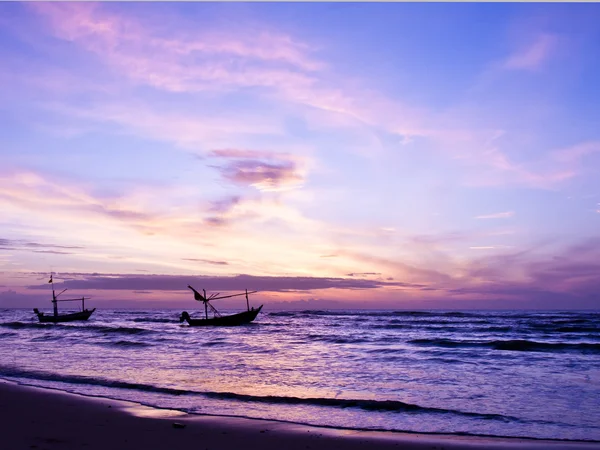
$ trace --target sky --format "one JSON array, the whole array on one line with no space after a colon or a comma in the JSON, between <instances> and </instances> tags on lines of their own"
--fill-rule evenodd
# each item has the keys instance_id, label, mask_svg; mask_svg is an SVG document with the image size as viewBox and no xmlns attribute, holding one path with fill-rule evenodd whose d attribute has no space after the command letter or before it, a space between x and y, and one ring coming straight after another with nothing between
<instances>
[{"instance_id":1,"label":"sky","mask_svg":"<svg viewBox=\"0 0 600 450\"><path fill-rule=\"evenodd\" d=\"M181 3L1 2L0 13L0 307L51 307L50 272L54 273L55 289L92 297L90 307L198 307L186 286L229 294L245 289L259 290L250 300L267 308L486 309L600 309L600 82L600 4L479 3Z\"/></svg>"}]
</instances>

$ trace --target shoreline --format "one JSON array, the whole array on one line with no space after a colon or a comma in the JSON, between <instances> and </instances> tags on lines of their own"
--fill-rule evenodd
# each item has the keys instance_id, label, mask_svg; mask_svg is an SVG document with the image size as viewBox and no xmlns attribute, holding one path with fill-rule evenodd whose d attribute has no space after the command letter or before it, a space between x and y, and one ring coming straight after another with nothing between
<instances>
[{"instance_id":1,"label":"shoreline","mask_svg":"<svg viewBox=\"0 0 600 450\"><path fill-rule=\"evenodd\" d=\"M459 434L444 434L362 430L324 427L252 418L190 414L181 411L151 407L128 401L71 393L57 389L36 387L0 379L0 423L3 429L3 442L9 450L42 449L77 449L98 450L107 448L128 450L190 447L206 449L232 450L250 445L265 450L279 450L282 446L289 450L328 450L332 448L353 450L366 447L380 449L481 449L600 449L600 442L478 436Z\"/></svg>"},{"instance_id":2,"label":"shoreline","mask_svg":"<svg viewBox=\"0 0 600 450\"><path fill-rule=\"evenodd\" d=\"M141 417L148 417L167 418L183 416L193 417L209 417L214 419L233 420L246 420L287 425L291 427L303 427L314 428L318 430L331 430L335 432L349 432L376 433L426 436L451 438L456 437L491 439L498 439L517 440L537 442L580 443L596 444L600 445L600 440L585 440L550 438L543 438L523 436L509 436L478 434L462 432L449 433L445 432L422 432L407 430L393 430L389 429L338 427L329 425L320 425L282 420L236 415L200 413L189 413L185 411L141 403L130 400L125 400L97 395L74 392L55 387L41 386L3 378L0 377L0 386L4 383L19 387L36 389L84 398L93 401L113 402L118 405L118 408L130 414Z\"/></svg>"}]
</instances>

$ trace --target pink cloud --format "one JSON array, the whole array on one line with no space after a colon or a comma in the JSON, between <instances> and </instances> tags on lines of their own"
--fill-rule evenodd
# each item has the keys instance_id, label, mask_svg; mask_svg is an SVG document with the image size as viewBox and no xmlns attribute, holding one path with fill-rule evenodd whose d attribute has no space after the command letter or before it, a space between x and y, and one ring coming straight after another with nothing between
<instances>
[{"instance_id":1,"label":"pink cloud","mask_svg":"<svg viewBox=\"0 0 600 450\"><path fill-rule=\"evenodd\" d=\"M314 107L331 115L341 115L355 123L345 123L356 127L356 121L373 127L384 128L400 135L404 141L424 132L417 119L423 112L397 103L374 91L360 87L355 82L345 82L340 86L341 75L331 73L326 63L311 56L316 49L285 34L273 30L257 31L240 29L215 32L210 30L194 31L183 30L176 36L164 37L160 26L148 20L144 23L132 17L111 13L103 4L59 3L38 3L29 5L49 22L55 35L95 54L115 70L135 82L174 92L212 91L265 86L271 94L308 107L307 114L314 115ZM336 121L330 116L325 122ZM319 124L325 123L320 117Z\"/></svg>"},{"instance_id":2,"label":"pink cloud","mask_svg":"<svg viewBox=\"0 0 600 450\"><path fill-rule=\"evenodd\" d=\"M217 167L223 177L231 182L244 186L252 186L264 191L270 191L288 189L300 187L304 180L304 173L298 166L299 158L285 153L259 151L240 149L223 149L210 151L209 156L229 160L233 160Z\"/></svg>"},{"instance_id":3,"label":"pink cloud","mask_svg":"<svg viewBox=\"0 0 600 450\"><path fill-rule=\"evenodd\" d=\"M291 155L288 153L283 153L257 150L239 149L229 148L227 149L220 149L208 151L208 156L221 158L242 159L257 159L261 158L270 159L289 159Z\"/></svg>"},{"instance_id":4,"label":"pink cloud","mask_svg":"<svg viewBox=\"0 0 600 450\"><path fill-rule=\"evenodd\" d=\"M507 58L502 65L502 68L516 70L533 70L540 67L551 57L553 52L557 47L559 41L558 36L547 33L542 33L537 36L534 41L525 46L514 53Z\"/></svg>"},{"instance_id":5,"label":"pink cloud","mask_svg":"<svg viewBox=\"0 0 600 450\"><path fill-rule=\"evenodd\" d=\"M508 212L503 212L484 215L476 216L475 219L496 219L509 218L514 216L514 211L506 211Z\"/></svg>"},{"instance_id":6,"label":"pink cloud","mask_svg":"<svg viewBox=\"0 0 600 450\"><path fill-rule=\"evenodd\" d=\"M188 114L166 110L158 111L147 105L136 100L132 100L123 104L115 103L103 103L99 102L85 107L74 107L66 106L60 103L52 103L43 105L46 109L55 113L57 117L67 117L92 121L98 123L116 124L124 127L125 132L147 138L151 138L174 143L183 148L194 150L204 148L208 145L217 145L223 141L229 141L236 137L249 137L261 135L282 135L281 127L273 121L249 114L234 113L223 116L212 114Z\"/></svg>"},{"instance_id":7,"label":"pink cloud","mask_svg":"<svg viewBox=\"0 0 600 450\"><path fill-rule=\"evenodd\" d=\"M264 163L259 161L246 160L232 163L220 168L222 175L227 179L237 184L255 186L262 190L272 190L280 188L286 185L297 185L303 178L296 174L294 164L290 162L275 164Z\"/></svg>"},{"instance_id":8,"label":"pink cloud","mask_svg":"<svg viewBox=\"0 0 600 450\"><path fill-rule=\"evenodd\" d=\"M548 170L536 170L530 166L516 163L493 142L497 129L482 129L471 124L476 113L461 120L447 119L453 114L438 114L428 109L409 106L389 98L344 74L335 73L329 65L316 57L315 47L271 28L257 33L245 29L219 30L192 30L183 23L177 35L165 37L160 18L147 16L143 21L136 17L113 13L103 4L75 3L34 3L29 6L47 20L56 36L94 54L120 75L124 75L134 82L173 92L218 91L259 87L266 98L274 96L303 107L303 111L316 126L351 127L364 133L369 142L365 155L376 154L382 146L374 131L384 130L397 135L405 145L416 137L427 138L444 148L444 152L454 158L461 158L477 169L467 175L466 184L477 186L520 185L545 189L551 189L578 175L574 167L552 167ZM145 105L116 107L104 105L86 117L120 124L138 134L173 141L180 145L193 148L227 142L228 133L257 135L261 133L282 134L281 126L260 118L238 118L235 124L213 117L191 117L149 111ZM503 63L504 69L532 69L540 66L551 57L558 44L557 35L538 34L533 41L507 58ZM300 179L291 177L292 171L284 167L273 168L262 163L251 170L247 167L232 167L227 178L252 183L252 179L265 188L280 188L279 179L300 184ZM271 171L274 176L263 185L258 178ZM83 119L88 112L81 110L72 112Z\"/></svg>"},{"instance_id":9,"label":"pink cloud","mask_svg":"<svg viewBox=\"0 0 600 450\"><path fill-rule=\"evenodd\" d=\"M566 148L558 150L552 152L551 157L559 162L569 164L578 164L583 158L592 154L600 152L600 141L592 141L590 142L585 142Z\"/></svg>"},{"instance_id":10,"label":"pink cloud","mask_svg":"<svg viewBox=\"0 0 600 450\"><path fill-rule=\"evenodd\" d=\"M450 132L440 131L434 135L435 139L444 150L443 151L456 159L469 169L464 184L471 186L486 186L519 185L540 189L554 189L559 185L577 176L579 172L574 165L559 164L555 157L549 152L542 152L540 157L537 161L526 164L517 164L503 151L500 139L507 133L496 130L468 131L457 135L450 130Z\"/></svg>"},{"instance_id":11,"label":"pink cloud","mask_svg":"<svg viewBox=\"0 0 600 450\"><path fill-rule=\"evenodd\" d=\"M143 188L139 187L127 195L110 198L94 195L87 182L72 179L67 182L61 178L57 179L50 175L42 175L30 170L15 169L0 171L0 204L7 215L26 217L33 223L42 221L49 230L67 221L69 228L84 225L84 229L89 229L89 223L108 229L130 228L144 234L162 233L169 229L172 234L187 233L196 226L183 224L179 217L158 211L150 206L156 197L155 193L159 191L164 195L166 191L164 186L156 187L149 185L144 187L148 192L142 194Z\"/></svg>"},{"instance_id":12,"label":"pink cloud","mask_svg":"<svg viewBox=\"0 0 600 450\"><path fill-rule=\"evenodd\" d=\"M102 4L80 3L36 3L29 6L48 20L55 36L70 41L95 54L114 68L133 80L163 89L176 92L199 90L214 90L218 87L237 86L256 86L307 85L312 83L312 78L304 73L324 68L324 64L309 57L310 47L293 39L287 35L273 31L257 31L240 28L226 32L181 30L177 36L163 36L161 27L155 23L145 23L125 15L112 13ZM155 16L153 22L160 22Z\"/></svg>"}]
</instances>

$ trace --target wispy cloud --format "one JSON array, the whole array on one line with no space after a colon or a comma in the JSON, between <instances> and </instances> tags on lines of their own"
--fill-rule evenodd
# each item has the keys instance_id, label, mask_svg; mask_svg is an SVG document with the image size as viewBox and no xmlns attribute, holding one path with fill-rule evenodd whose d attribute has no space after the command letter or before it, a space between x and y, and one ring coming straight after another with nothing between
<instances>
[{"instance_id":1,"label":"wispy cloud","mask_svg":"<svg viewBox=\"0 0 600 450\"><path fill-rule=\"evenodd\" d=\"M473 246L469 247L469 249L476 250L481 250L500 249L505 249L512 248L512 246L498 245L494 245L492 246Z\"/></svg>"},{"instance_id":2,"label":"wispy cloud","mask_svg":"<svg viewBox=\"0 0 600 450\"><path fill-rule=\"evenodd\" d=\"M513 211L506 211L508 212L503 212L484 215L476 216L475 219L500 219L513 217L516 213Z\"/></svg>"},{"instance_id":3,"label":"wispy cloud","mask_svg":"<svg viewBox=\"0 0 600 450\"><path fill-rule=\"evenodd\" d=\"M209 264L214 265L229 265L229 263L225 261L219 261L203 259L193 258L182 258L183 260L195 262L200 262Z\"/></svg>"},{"instance_id":4,"label":"wispy cloud","mask_svg":"<svg viewBox=\"0 0 600 450\"><path fill-rule=\"evenodd\" d=\"M374 276L381 275L381 273L375 272L364 272L360 273L350 273L346 275L349 277L353 277L370 276Z\"/></svg>"},{"instance_id":5,"label":"wispy cloud","mask_svg":"<svg viewBox=\"0 0 600 450\"><path fill-rule=\"evenodd\" d=\"M566 164L575 164L580 163L583 158L596 153L600 153L600 141L588 141L590 142L585 142L563 149L553 151L551 155L552 158L557 161Z\"/></svg>"},{"instance_id":6,"label":"wispy cloud","mask_svg":"<svg viewBox=\"0 0 600 450\"><path fill-rule=\"evenodd\" d=\"M125 102L122 100L98 101L86 106L77 106L54 102L43 104L43 108L59 117L63 117L66 122L74 120L118 126L117 131L141 137L173 143L183 148L199 153L208 145L217 145L237 137L248 138L261 135L278 136L282 134L282 127L270 118L262 118L250 113L236 112L219 115L214 113L188 112L166 108L160 110L144 101L132 97Z\"/></svg>"},{"instance_id":7,"label":"wispy cloud","mask_svg":"<svg viewBox=\"0 0 600 450\"><path fill-rule=\"evenodd\" d=\"M426 235L422 234L410 236L409 240L413 243L418 244L431 245L440 244L444 244L452 242L458 242L466 240L472 237L470 234L465 232L450 232L452 233L434 234L430 234Z\"/></svg>"},{"instance_id":8,"label":"wispy cloud","mask_svg":"<svg viewBox=\"0 0 600 450\"><path fill-rule=\"evenodd\" d=\"M57 249L78 250L85 248L81 246L64 245L50 244L44 244L36 242L29 242L19 239L8 239L0 238L0 249L18 250L19 249L23 250L38 251L47 251Z\"/></svg>"},{"instance_id":9,"label":"wispy cloud","mask_svg":"<svg viewBox=\"0 0 600 450\"><path fill-rule=\"evenodd\" d=\"M135 81L163 89L176 92L223 88L229 85L240 86L269 86L310 83L310 79L301 72L316 70L323 67L323 63L311 59L307 54L308 49L305 44L296 42L288 35L264 29L260 31L238 27L235 31L219 32L188 27L167 35L157 17L146 19L146 23L123 14L116 14L101 4L79 3L40 3L29 6L37 13L47 18L55 36L76 43L109 63L112 67ZM260 61L263 65L257 66L247 62Z\"/></svg>"},{"instance_id":10,"label":"wispy cloud","mask_svg":"<svg viewBox=\"0 0 600 450\"><path fill-rule=\"evenodd\" d=\"M557 35L548 33L540 33L530 42L506 58L502 65L503 68L513 70L532 70L540 67L551 57L552 53L557 47L559 40Z\"/></svg>"},{"instance_id":11,"label":"wispy cloud","mask_svg":"<svg viewBox=\"0 0 600 450\"><path fill-rule=\"evenodd\" d=\"M89 52L134 83L147 85L170 92L228 92L232 90L263 88L267 89L263 94L307 107L304 112L315 117L314 123L357 127L357 122L401 135L405 139L422 134L424 121L423 112L390 99L385 95L356 83L347 83L339 81L348 78L332 72L324 60L315 57L316 47L264 24L261 31L241 27L216 31L209 28L201 30L185 25L185 18L179 18L182 26L178 33L166 35L160 23L161 18L146 14L143 20L125 13L118 14L101 4L63 4L43 3L29 6L48 21L55 36L70 42Z\"/></svg>"}]
</instances>

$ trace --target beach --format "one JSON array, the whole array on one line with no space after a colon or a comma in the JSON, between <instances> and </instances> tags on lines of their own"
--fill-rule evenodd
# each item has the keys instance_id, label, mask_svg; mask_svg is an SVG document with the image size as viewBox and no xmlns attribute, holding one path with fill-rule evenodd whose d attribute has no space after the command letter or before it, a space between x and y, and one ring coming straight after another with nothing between
<instances>
[{"instance_id":1,"label":"beach","mask_svg":"<svg viewBox=\"0 0 600 450\"><path fill-rule=\"evenodd\" d=\"M559 449L600 449L600 443L574 442L563 442L556 440L544 440L447 435L434 435L392 432L361 431L315 427L273 421L191 414L149 407L134 403L68 393L61 391L0 382L0 421L2 433L2 450L38 449L43 450L68 450L75 449L98 450L176 449L229 450L244 448L268 450L314 450L371 448L376 449Z\"/></svg>"}]
</instances>

